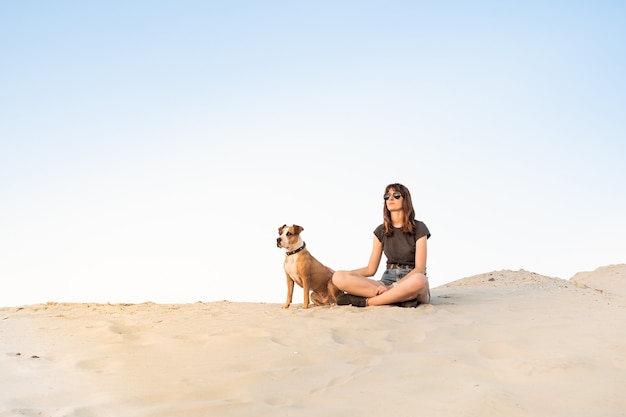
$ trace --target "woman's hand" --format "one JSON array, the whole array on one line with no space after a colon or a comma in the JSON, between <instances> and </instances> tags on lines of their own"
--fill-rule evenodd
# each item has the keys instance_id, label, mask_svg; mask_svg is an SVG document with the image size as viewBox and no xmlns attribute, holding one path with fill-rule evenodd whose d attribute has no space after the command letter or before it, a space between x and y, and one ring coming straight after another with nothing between
<instances>
[{"instance_id":1,"label":"woman's hand","mask_svg":"<svg viewBox=\"0 0 626 417\"><path fill-rule=\"evenodd\" d=\"M376 291L376 295L379 295L384 293L389 290L389 287L382 285L381 285L377 287Z\"/></svg>"}]
</instances>

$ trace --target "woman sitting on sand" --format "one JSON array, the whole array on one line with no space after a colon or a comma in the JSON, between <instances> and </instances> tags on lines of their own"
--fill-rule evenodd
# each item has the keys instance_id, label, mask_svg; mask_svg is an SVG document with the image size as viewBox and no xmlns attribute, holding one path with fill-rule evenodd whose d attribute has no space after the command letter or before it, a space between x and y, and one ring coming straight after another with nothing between
<instances>
[{"instance_id":1,"label":"woman sitting on sand","mask_svg":"<svg viewBox=\"0 0 626 417\"><path fill-rule=\"evenodd\" d=\"M415 307L420 304L430 302L429 284L426 275L427 240L430 236L430 232L424 223L416 220L410 192L405 186L395 183L387 186L383 197L385 201L383 212L384 223L377 227L374 231L373 246L368 265L362 268L350 271L338 271L334 273L332 280L335 285L347 293L341 293L337 298L337 305L350 305L361 307L379 305L398 305L404 307ZM379 281L368 278L375 275L381 260L383 251L387 258L387 268Z\"/></svg>"}]
</instances>

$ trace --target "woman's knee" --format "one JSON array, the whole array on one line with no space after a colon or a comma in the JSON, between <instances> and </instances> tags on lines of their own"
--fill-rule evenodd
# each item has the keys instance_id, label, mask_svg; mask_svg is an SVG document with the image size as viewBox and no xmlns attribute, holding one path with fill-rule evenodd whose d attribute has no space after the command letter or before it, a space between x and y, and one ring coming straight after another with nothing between
<instances>
[{"instance_id":1,"label":"woman's knee","mask_svg":"<svg viewBox=\"0 0 626 417\"><path fill-rule=\"evenodd\" d=\"M346 271L337 271L332 275L332 280L333 284L339 288L341 288L345 282L346 277L347 275Z\"/></svg>"},{"instance_id":2,"label":"woman's knee","mask_svg":"<svg viewBox=\"0 0 626 417\"><path fill-rule=\"evenodd\" d=\"M425 289L428 289L428 281L427 277L423 274L419 273L415 273L407 277L407 282L410 286L412 292L416 293L416 294L421 292Z\"/></svg>"}]
</instances>

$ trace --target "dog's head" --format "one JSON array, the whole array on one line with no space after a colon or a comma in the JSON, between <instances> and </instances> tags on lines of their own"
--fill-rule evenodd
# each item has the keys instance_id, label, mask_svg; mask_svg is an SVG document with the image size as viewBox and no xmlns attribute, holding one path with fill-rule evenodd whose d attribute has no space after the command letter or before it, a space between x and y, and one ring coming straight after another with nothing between
<instances>
[{"instance_id":1,"label":"dog's head","mask_svg":"<svg viewBox=\"0 0 626 417\"><path fill-rule=\"evenodd\" d=\"M277 239L277 248L290 248L296 245L300 242L300 233L305 229L302 227L294 224L290 226L284 225L278 228L279 237Z\"/></svg>"}]
</instances>

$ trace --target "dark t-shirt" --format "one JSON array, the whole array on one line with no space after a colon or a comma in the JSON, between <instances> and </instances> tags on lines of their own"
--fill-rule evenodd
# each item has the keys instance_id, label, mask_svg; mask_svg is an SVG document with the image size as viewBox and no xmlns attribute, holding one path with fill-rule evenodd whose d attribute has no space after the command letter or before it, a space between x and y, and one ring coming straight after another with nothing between
<instances>
[{"instance_id":1,"label":"dark t-shirt","mask_svg":"<svg viewBox=\"0 0 626 417\"><path fill-rule=\"evenodd\" d=\"M393 228L394 233L390 236L384 235L384 225L382 224L377 227L374 232L375 235L383 245L383 251L387 259L387 264L415 265L415 259L416 241L425 235L428 239L431 235L426 225L423 222L415 220L415 229L413 234L404 233L401 228Z\"/></svg>"}]
</instances>

